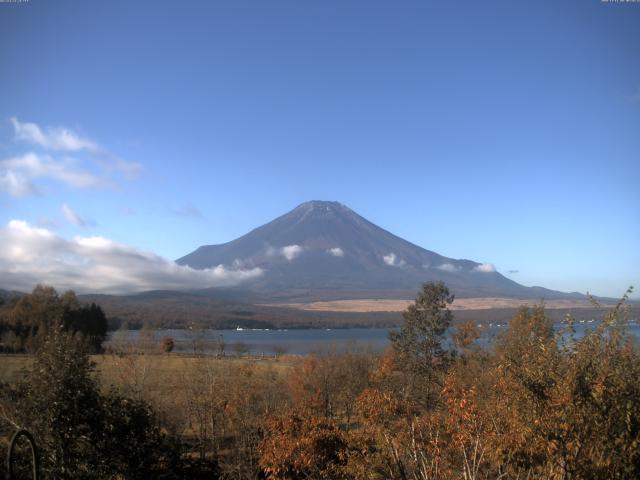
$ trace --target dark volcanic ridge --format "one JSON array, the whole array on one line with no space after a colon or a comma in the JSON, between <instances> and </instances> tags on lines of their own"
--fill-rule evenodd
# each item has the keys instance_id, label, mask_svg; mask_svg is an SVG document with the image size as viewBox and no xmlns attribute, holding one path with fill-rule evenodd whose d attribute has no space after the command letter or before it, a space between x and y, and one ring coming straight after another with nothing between
<instances>
[{"instance_id":1,"label":"dark volcanic ridge","mask_svg":"<svg viewBox=\"0 0 640 480\"><path fill-rule=\"evenodd\" d=\"M268 301L275 302L295 299L301 301L366 298L413 298L423 282L443 280L458 297L503 297L529 299L585 298L581 294L560 292L538 287L525 287L503 276L491 265L464 259L452 259L411 243L379 227L338 202L310 201L235 240L223 244L201 246L193 252L177 260L179 264L201 269L224 265L233 268L261 268L264 274L237 287L226 289L227 296L253 301Z\"/></svg>"}]
</instances>

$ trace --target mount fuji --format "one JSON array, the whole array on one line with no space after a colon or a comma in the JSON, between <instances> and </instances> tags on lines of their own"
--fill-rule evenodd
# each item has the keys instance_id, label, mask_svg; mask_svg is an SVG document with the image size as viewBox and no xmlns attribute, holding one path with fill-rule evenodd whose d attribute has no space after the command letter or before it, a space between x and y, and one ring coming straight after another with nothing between
<instances>
[{"instance_id":1,"label":"mount fuji","mask_svg":"<svg viewBox=\"0 0 640 480\"><path fill-rule=\"evenodd\" d=\"M272 301L290 299L319 300L369 298L413 298L423 282L442 280L457 297L502 297L536 299L585 298L580 294L559 292L539 287L526 287L505 277L491 265L470 260L449 258L414 244L395 235L372 223L341 203L326 201L310 201L228 243L203 246L177 260L179 264L201 269L224 265L231 268L261 268L264 274L232 289L240 295Z\"/></svg>"}]
</instances>

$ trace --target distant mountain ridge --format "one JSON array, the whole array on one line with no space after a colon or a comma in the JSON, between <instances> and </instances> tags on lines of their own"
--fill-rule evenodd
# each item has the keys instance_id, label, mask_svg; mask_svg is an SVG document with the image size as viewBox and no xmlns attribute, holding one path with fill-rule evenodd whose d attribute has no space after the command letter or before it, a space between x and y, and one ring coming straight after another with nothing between
<instances>
[{"instance_id":1,"label":"distant mountain ridge","mask_svg":"<svg viewBox=\"0 0 640 480\"><path fill-rule=\"evenodd\" d=\"M228 291L240 295L244 292L251 296L277 300L289 298L322 299L337 298L413 298L423 282L435 280L443 280L458 297L509 297L533 299L548 298L585 298L580 294L559 292L539 287L525 287L503 276L491 265L464 259L452 259L418 246L379 227L339 202L310 201L228 243L202 246L193 252L178 259L177 263L199 269L223 265L233 268L262 268L265 274Z\"/></svg>"}]
</instances>

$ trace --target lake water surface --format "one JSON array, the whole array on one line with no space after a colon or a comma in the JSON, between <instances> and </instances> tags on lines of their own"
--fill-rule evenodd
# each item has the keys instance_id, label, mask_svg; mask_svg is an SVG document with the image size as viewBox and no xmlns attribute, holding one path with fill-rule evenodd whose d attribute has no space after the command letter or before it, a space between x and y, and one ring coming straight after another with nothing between
<instances>
[{"instance_id":1,"label":"lake water surface","mask_svg":"<svg viewBox=\"0 0 640 480\"><path fill-rule=\"evenodd\" d=\"M280 353L303 355L332 351L339 352L343 351L366 350L377 352L381 351L389 344L388 329L372 328L353 328L349 329L284 329L264 330L252 329L230 330L186 330L166 329L155 331L155 341L165 336L173 337L175 344L175 351L181 353L193 353L194 349L210 353L216 352L220 343L224 343L225 354L273 355ZM489 346L496 335L505 330L507 324L490 324L478 342L484 347ZM592 330L597 326L598 322L585 322L575 324L576 336L580 337L588 330ZM631 335L640 340L640 324L636 321L631 321L628 328ZM130 331L125 335L127 341L136 341L140 331ZM121 332L114 332L107 342L117 342L123 340ZM567 326L559 322L555 327L559 329Z\"/></svg>"}]
</instances>

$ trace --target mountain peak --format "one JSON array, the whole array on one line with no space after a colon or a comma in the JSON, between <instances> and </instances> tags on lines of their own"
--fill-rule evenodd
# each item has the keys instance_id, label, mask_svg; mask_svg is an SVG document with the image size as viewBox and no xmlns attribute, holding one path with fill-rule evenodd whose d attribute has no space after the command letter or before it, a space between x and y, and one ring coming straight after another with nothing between
<instances>
[{"instance_id":1,"label":"mountain peak","mask_svg":"<svg viewBox=\"0 0 640 480\"><path fill-rule=\"evenodd\" d=\"M323 292L329 290L338 292L355 291L371 293L402 290L411 294L419 289L422 282L433 280L444 280L456 294L466 296L531 295L530 291L498 273L492 265L448 258L413 244L379 227L337 201L310 200L301 204L291 211L233 241L218 245L206 245L177 260L178 264L188 265L194 268L212 268L222 265L232 268L236 265L261 268L264 272L263 276L250 282L252 289L275 292L284 292L302 289L309 292Z\"/></svg>"},{"instance_id":2,"label":"mountain peak","mask_svg":"<svg viewBox=\"0 0 640 480\"><path fill-rule=\"evenodd\" d=\"M331 212L335 213L346 212L352 212L349 208L342 204L336 201L311 200L301 204L291 212L301 212L305 213L310 212Z\"/></svg>"},{"instance_id":3,"label":"mountain peak","mask_svg":"<svg viewBox=\"0 0 640 480\"><path fill-rule=\"evenodd\" d=\"M344 207L344 205L339 202L335 201L317 200L310 200L300 204L297 208L308 208L331 207Z\"/></svg>"},{"instance_id":4,"label":"mountain peak","mask_svg":"<svg viewBox=\"0 0 640 480\"><path fill-rule=\"evenodd\" d=\"M358 223L364 220L352 210L342 203L335 201L311 200L298 205L295 209L279 218L288 220L299 224L302 223L306 224L319 222L327 232L335 228L335 224L332 228L329 223L337 222Z\"/></svg>"}]
</instances>

